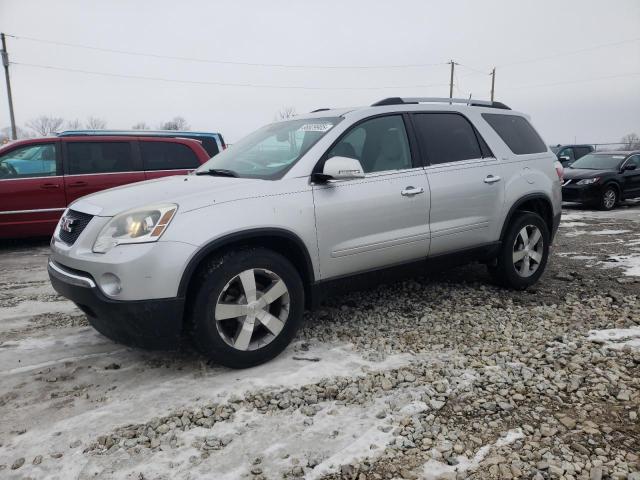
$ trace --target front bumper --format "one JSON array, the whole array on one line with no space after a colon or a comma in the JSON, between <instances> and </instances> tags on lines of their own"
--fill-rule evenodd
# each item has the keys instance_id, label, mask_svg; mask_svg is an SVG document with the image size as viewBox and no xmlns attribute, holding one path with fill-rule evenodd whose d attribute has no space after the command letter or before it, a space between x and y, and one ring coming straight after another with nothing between
<instances>
[{"instance_id":1,"label":"front bumper","mask_svg":"<svg viewBox=\"0 0 640 480\"><path fill-rule=\"evenodd\" d=\"M595 203L599 201L602 195L601 186L597 184L585 185L570 184L562 187L562 200L568 202L591 203Z\"/></svg>"},{"instance_id":2,"label":"front bumper","mask_svg":"<svg viewBox=\"0 0 640 480\"><path fill-rule=\"evenodd\" d=\"M155 349L172 349L179 345L183 324L184 298L167 298L147 300L124 301L110 299L101 292L90 274L67 267L49 258L48 271L51 283L58 293L74 302L87 316L89 321L94 328L107 337L117 342L132 346Z\"/></svg>"}]
</instances>

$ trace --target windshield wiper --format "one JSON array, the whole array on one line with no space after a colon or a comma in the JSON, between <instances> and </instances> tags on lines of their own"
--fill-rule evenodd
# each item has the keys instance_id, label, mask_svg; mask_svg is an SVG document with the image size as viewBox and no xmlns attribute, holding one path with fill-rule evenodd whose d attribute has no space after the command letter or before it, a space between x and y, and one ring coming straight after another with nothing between
<instances>
[{"instance_id":1,"label":"windshield wiper","mask_svg":"<svg viewBox=\"0 0 640 480\"><path fill-rule=\"evenodd\" d=\"M198 171L197 170L196 175L209 175L213 176L234 177L238 177L237 173L231 170L225 169L216 169L212 168L207 170L202 171Z\"/></svg>"}]
</instances>

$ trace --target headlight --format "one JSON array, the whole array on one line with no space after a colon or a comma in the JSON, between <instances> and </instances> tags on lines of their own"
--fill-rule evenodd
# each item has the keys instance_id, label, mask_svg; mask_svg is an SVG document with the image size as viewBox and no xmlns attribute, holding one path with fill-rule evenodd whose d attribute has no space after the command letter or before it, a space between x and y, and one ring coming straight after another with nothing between
<instances>
[{"instance_id":1,"label":"headlight","mask_svg":"<svg viewBox=\"0 0 640 480\"><path fill-rule=\"evenodd\" d=\"M98 253L106 253L114 247L121 244L144 243L157 241L166 229L178 208L174 203L148 206L130 210L117 215L106 224L100 232L93 246L93 252Z\"/></svg>"},{"instance_id":2,"label":"headlight","mask_svg":"<svg viewBox=\"0 0 640 480\"><path fill-rule=\"evenodd\" d=\"M584 179L577 182L578 185L588 185L593 184L599 181L601 179L598 177L593 177L595 178Z\"/></svg>"}]
</instances>

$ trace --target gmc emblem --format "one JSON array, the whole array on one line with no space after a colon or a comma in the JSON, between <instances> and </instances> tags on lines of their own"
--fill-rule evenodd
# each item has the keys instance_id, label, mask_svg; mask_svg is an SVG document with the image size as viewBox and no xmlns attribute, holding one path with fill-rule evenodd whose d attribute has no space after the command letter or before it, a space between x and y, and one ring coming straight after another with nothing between
<instances>
[{"instance_id":1,"label":"gmc emblem","mask_svg":"<svg viewBox=\"0 0 640 480\"><path fill-rule=\"evenodd\" d=\"M61 219L60 227L62 231L63 229L65 232L72 233L75 221L76 220L66 216Z\"/></svg>"}]
</instances>

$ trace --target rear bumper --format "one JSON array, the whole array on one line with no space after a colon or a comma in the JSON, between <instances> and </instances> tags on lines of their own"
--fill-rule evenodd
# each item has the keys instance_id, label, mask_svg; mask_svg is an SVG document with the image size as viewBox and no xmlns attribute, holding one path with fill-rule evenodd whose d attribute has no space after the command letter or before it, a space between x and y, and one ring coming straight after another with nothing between
<instances>
[{"instance_id":1,"label":"rear bumper","mask_svg":"<svg viewBox=\"0 0 640 480\"><path fill-rule=\"evenodd\" d=\"M119 343L132 346L154 349L172 349L178 347L182 331L184 304L184 298L174 298L128 301L120 301L107 298L97 287L91 275L64 266L50 259L48 266L48 272L53 287L61 295L71 300L86 314L91 325L98 331L107 337Z\"/></svg>"}]
</instances>

